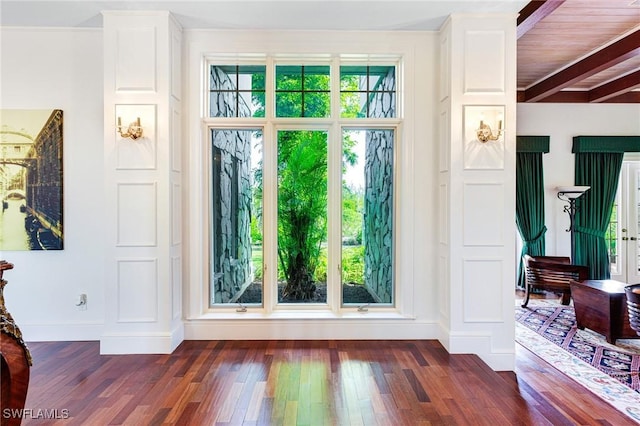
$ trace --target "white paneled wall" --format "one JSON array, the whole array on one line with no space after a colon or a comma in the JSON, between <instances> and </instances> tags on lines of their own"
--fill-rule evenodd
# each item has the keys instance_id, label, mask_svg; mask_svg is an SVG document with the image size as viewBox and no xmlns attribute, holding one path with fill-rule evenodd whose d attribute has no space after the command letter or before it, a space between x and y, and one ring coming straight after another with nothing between
<instances>
[{"instance_id":1,"label":"white paneled wall","mask_svg":"<svg viewBox=\"0 0 640 426\"><path fill-rule=\"evenodd\" d=\"M495 370L509 370L513 368L514 350L513 286L509 285L513 277L514 265L515 163L515 66L516 57L515 16L460 16L452 15L440 34L441 62L439 119L440 149L440 198L439 213L442 230L439 245L441 290L440 301L445 305L440 308L441 341L451 353L476 353ZM499 121L512 129L495 140L482 142L475 136L481 119L497 131Z\"/></svg>"},{"instance_id":2,"label":"white paneled wall","mask_svg":"<svg viewBox=\"0 0 640 426\"><path fill-rule=\"evenodd\" d=\"M107 311L101 343L101 353L171 353L184 337L181 311L182 253L181 116L181 31L168 12L106 12L104 16L105 188L109 221L105 224L106 233L105 287ZM124 131L139 119L144 133L138 138L123 137L116 129L116 123L121 123Z\"/></svg>"}]
</instances>

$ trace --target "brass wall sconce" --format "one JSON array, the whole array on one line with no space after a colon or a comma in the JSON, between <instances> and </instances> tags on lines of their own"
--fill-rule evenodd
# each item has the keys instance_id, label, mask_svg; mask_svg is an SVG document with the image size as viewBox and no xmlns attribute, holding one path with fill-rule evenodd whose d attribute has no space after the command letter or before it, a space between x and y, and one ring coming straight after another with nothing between
<instances>
[{"instance_id":1,"label":"brass wall sconce","mask_svg":"<svg viewBox=\"0 0 640 426\"><path fill-rule=\"evenodd\" d=\"M476 132L478 140L484 143L490 141L494 141L498 140L504 131L502 124L503 124L502 120L499 120L497 134L494 135L491 127L487 124L485 124L483 120L480 120L480 125Z\"/></svg>"},{"instance_id":2,"label":"brass wall sconce","mask_svg":"<svg viewBox=\"0 0 640 426\"><path fill-rule=\"evenodd\" d=\"M143 129L140 123L140 117L137 117L136 121L131 123L127 126L126 131L123 132L123 128L121 120L121 117L117 117L117 130L122 138L129 138L135 140L143 136Z\"/></svg>"}]
</instances>

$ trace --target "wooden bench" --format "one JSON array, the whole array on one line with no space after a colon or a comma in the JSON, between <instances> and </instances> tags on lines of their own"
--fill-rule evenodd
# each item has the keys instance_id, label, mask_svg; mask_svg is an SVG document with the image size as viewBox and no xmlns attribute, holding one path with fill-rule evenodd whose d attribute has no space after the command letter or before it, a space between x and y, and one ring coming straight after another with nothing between
<instances>
[{"instance_id":1,"label":"wooden bench","mask_svg":"<svg viewBox=\"0 0 640 426\"><path fill-rule=\"evenodd\" d=\"M535 289L539 289L562 294L562 305L568 305L571 297L571 291L570 284L571 280L587 280L589 271L587 266L572 265L569 257L557 256L539 256L533 257L529 255L524 255L525 275L525 288L526 294L524 302L521 306L525 308L528 304L531 292Z\"/></svg>"}]
</instances>

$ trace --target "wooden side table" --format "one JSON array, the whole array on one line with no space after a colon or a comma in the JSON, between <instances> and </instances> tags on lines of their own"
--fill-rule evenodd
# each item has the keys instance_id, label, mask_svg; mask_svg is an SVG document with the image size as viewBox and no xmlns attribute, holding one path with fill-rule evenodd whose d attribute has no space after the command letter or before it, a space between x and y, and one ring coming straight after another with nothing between
<instances>
[{"instance_id":1,"label":"wooden side table","mask_svg":"<svg viewBox=\"0 0 640 426\"><path fill-rule=\"evenodd\" d=\"M579 329L588 328L605 336L608 343L615 344L616 339L625 338L640 338L638 334L630 328L628 313L626 306L625 284L614 280L594 280L576 281L572 280L570 284L576 317L576 324Z\"/></svg>"}]
</instances>

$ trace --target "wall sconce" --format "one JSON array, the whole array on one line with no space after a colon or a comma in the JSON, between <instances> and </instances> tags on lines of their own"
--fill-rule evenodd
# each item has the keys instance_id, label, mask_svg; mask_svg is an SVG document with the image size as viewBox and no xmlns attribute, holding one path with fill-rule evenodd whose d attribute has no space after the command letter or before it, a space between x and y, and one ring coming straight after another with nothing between
<instances>
[{"instance_id":1,"label":"wall sconce","mask_svg":"<svg viewBox=\"0 0 640 426\"><path fill-rule=\"evenodd\" d=\"M477 132L477 139L482 142L485 143L489 141L494 141L498 140L501 135L502 135L504 130L502 124L503 126L503 121L499 119L497 134L494 135L491 127L487 124L485 124L483 120L480 120L480 125L476 132Z\"/></svg>"},{"instance_id":2,"label":"wall sconce","mask_svg":"<svg viewBox=\"0 0 640 426\"><path fill-rule=\"evenodd\" d=\"M567 232L571 232L571 262L575 262L575 238L574 231L575 227L574 224L575 214L577 210L576 205L576 200L588 190L590 189L590 186L566 186L562 187L557 187L557 197L561 200L570 203L564 207L564 212L569 213L570 222L570 226Z\"/></svg>"},{"instance_id":3,"label":"wall sconce","mask_svg":"<svg viewBox=\"0 0 640 426\"><path fill-rule=\"evenodd\" d=\"M143 129L140 123L140 117L137 117L136 121L129 124L125 132L123 132L123 127L121 121L121 117L117 117L117 130L119 134L120 134L122 138L129 138L135 140L143 136Z\"/></svg>"}]
</instances>

